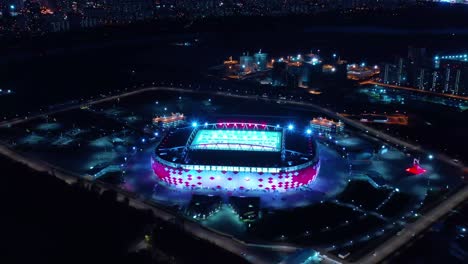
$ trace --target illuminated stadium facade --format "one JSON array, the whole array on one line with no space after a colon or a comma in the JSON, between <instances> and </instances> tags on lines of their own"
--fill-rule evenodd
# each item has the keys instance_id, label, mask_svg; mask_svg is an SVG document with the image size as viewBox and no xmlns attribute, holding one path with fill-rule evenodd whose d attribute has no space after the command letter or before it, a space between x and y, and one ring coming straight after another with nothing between
<instances>
[{"instance_id":1,"label":"illuminated stadium facade","mask_svg":"<svg viewBox=\"0 0 468 264\"><path fill-rule=\"evenodd\" d=\"M158 145L152 158L152 167L157 177L162 181L177 188L194 189L202 188L217 190L259 190L283 192L307 185L315 179L319 170L319 159L315 142L309 134L296 133L292 126L285 128L263 124L231 122L198 125L194 123L191 127L180 128L167 134Z\"/></svg>"}]
</instances>

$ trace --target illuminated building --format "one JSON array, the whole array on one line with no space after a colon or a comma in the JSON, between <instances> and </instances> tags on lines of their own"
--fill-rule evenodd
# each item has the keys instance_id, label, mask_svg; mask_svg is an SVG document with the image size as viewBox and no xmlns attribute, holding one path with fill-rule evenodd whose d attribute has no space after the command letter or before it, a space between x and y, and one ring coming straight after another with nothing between
<instances>
[{"instance_id":1,"label":"illuminated building","mask_svg":"<svg viewBox=\"0 0 468 264\"><path fill-rule=\"evenodd\" d=\"M179 189L206 189L230 191L235 190L259 190L283 192L307 185L313 181L319 172L319 158L314 140L304 133L295 132L292 125L285 128L263 124L230 122L199 125L195 124L191 127L181 128L167 135L157 147L152 160L152 168L158 179L164 183Z\"/></svg>"},{"instance_id":2,"label":"illuminated building","mask_svg":"<svg viewBox=\"0 0 468 264\"><path fill-rule=\"evenodd\" d=\"M450 55L438 56L438 55L434 57L434 66L435 68L439 68L442 61L453 61L468 62L468 54L459 54L455 55Z\"/></svg>"},{"instance_id":3,"label":"illuminated building","mask_svg":"<svg viewBox=\"0 0 468 264\"><path fill-rule=\"evenodd\" d=\"M310 54L306 54L302 57L304 57L304 62L307 63L314 65L320 64L322 63L321 59L319 55L312 53L308 53Z\"/></svg>"},{"instance_id":4,"label":"illuminated building","mask_svg":"<svg viewBox=\"0 0 468 264\"><path fill-rule=\"evenodd\" d=\"M417 76L415 82L415 87L416 87L421 90L430 90L430 89L432 85L432 80L434 72L430 69L426 68L419 68L417 72Z\"/></svg>"},{"instance_id":5,"label":"illuminated building","mask_svg":"<svg viewBox=\"0 0 468 264\"><path fill-rule=\"evenodd\" d=\"M225 64L223 65L230 66L236 66L234 65L239 64L239 61L235 60L234 61L231 55L227 61L226 59L223 63Z\"/></svg>"},{"instance_id":6,"label":"illuminated building","mask_svg":"<svg viewBox=\"0 0 468 264\"><path fill-rule=\"evenodd\" d=\"M336 67L335 69L334 65L328 64L324 64L322 67L322 72L325 73L332 73L336 72Z\"/></svg>"},{"instance_id":7,"label":"illuminated building","mask_svg":"<svg viewBox=\"0 0 468 264\"><path fill-rule=\"evenodd\" d=\"M267 69L267 59L268 61L267 55L266 53L262 53L261 50L259 52L254 54L254 59L256 66L257 70L259 71L263 71Z\"/></svg>"},{"instance_id":8,"label":"illuminated building","mask_svg":"<svg viewBox=\"0 0 468 264\"><path fill-rule=\"evenodd\" d=\"M253 222L260 217L260 197L243 197L229 196L229 204L233 210L239 217L242 221L247 222Z\"/></svg>"},{"instance_id":9,"label":"illuminated building","mask_svg":"<svg viewBox=\"0 0 468 264\"><path fill-rule=\"evenodd\" d=\"M248 55L248 52L246 55L245 53L240 57L239 64L240 62L241 71L246 72L252 72L254 69L254 59L253 57Z\"/></svg>"},{"instance_id":10,"label":"illuminated building","mask_svg":"<svg viewBox=\"0 0 468 264\"><path fill-rule=\"evenodd\" d=\"M407 82L409 86L417 88L423 90L427 89L430 82L430 60L426 58L426 48L422 48L408 47L407 68Z\"/></svg>"},{"instance_id":11,"label":"illuminated building","mask_svg":"<svg viewBox=\"0 0 468 264\"><path fill-rule=\"evenodd\" d=\"M405 80L404 73L404 69L405 63L404 65L404 60L403 58L399 58L398 60L397 75L397 85L402 85Z\"/></svg>"},{"instance_id":12,"label":"illuminated building","mask_svg":"<svg viewBox=\"0 0 468 264\"><path fill-rule=\"evenodd\" d=\"M167 127L175 127L180 125L184 123L185 122L185 118L184 114L178 113L172 113L171 116L165 117L167 116L153 118L153 124L159 125L166 128Z\"/></svg>"},{"instance_id":13,"label":"illuminated building","mask_svg":"<svg viewBox=\"0 0 468 264\"><path fill-rule=\"evenodd\" d=\"M382 71L378 71L379 74L380 72L380 77L383 82L383 83L387 84L402 85L406 84L407 80L407 71L406 62L404 58L399 57L398 59L397 57L396 63L390 64L392 63L388 63L384 65L384 69Z\"/></svg>"},{"instance_id":14,"label":"illuminated building","mask_svg":"<svg viewBox=\"0 0 468 264\"><path fill-rule=\"evenodd\" d=\"M205 219L214 213L219 210L222 205L222 200L220 196L208 196L204 195L194 194L186 210L186 214L190 217L197 219Z\"/></svg>"},{"instance_id":15,"label":"illuminated building","mask_svg":"<svg viewBox=\"0 0 468 264\"><path fill-rule=\"evenodd\" d=\"M331 134L342 133L344 130L344 125L345 124L340 121L336 122L332 120L320 117L318 118L313 118L310 122L310 126L312 130L312 132L317 133L326 133Z\"/></svg>"},{"instance_id":16,"label":"illuminated building","mask_svg":"<svg viewBox=\"0 0 468 264\"><path fill-rule=\"evenodd\" d=\"M347 72L347 76L349 79L356 80L364 80L369 79L372 77L381 73L380 69L377 65L373 66L366 66L354 64L351 64L346 66ZM387 71L386 73L384 69L384 75L387 74L387 80L388 78L388 71L390 66L386 67ZM336 69L340 69L340 65L336 65L338 66L332 66ZM386 80L385 76L381 79ZM337 71L341 73L342 70Z\"/></svg>"},{"instance_id":17,"label":"illuminated building","mask_svg":"<svg viewBox=\"0 0 468 264\"><path fill-rule=\"evenodd\" d=\"M468 94L468 54L460 54L456 55L434 56L434 66L438 71L437 77L439 77L438 83L433 85L437 88L438 92L449 93L460 95L464 95Z\"/></svg>"},{"instance_id":18,"label":"illuminated building","mask_svg":"<svg viewBox=\"0 0 468 264\"><path fill-rule=\"evenodd\" d=\"M389 74L390 66L389 64L385 64L384 66L383 79L382 77L383 83L388 84L389 82Z\"/></svg>"}]
</instances>

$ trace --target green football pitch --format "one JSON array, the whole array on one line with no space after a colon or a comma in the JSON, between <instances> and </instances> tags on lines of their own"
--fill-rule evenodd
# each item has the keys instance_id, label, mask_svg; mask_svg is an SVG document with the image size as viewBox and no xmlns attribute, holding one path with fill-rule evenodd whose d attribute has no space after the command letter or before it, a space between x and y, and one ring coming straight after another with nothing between
<instances>
[{"instance_id":1,"label":"green football pitch","mask_svg":"<svg viewBox=\"0 0 468 264\"><path fill-rule=\"evenodd\" d=\"M191 145L192 149L224 150L251 151L280 151L281 147L281 132L275 131L242 130L209 130L203 129L198 131Z\"/></svg>"}]
</instances>

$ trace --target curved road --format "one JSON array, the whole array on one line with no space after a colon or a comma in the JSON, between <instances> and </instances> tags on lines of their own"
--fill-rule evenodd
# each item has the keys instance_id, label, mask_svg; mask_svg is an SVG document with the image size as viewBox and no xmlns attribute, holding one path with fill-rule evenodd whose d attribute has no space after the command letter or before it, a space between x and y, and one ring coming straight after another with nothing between
<instances>
[{"instance_id":1,"label":"curved road","mask_svg":"<svg viewBox=\"0 0 468 264\"><path fill-rule=\"evenodd\" d=\"M383 260L426 229L435 221L441 217L468 198L468 185L421 217L415 222L405 227L398 235L393 237L382 244L372 253L360 259L357 263L376 263ZM243 257L253 263L271 263L271 259L259 252L258 248L266 248L273 251L292 252L299 248L288 245L277 245L273 244L263 245L249 244L213 230L206 228L195 222L187 220L182 220L184 229L189 233L213 243L233 253ZM350 119L330 110L311 103L282 100L284 103L311 108L319 111L333 118L342 120L346 124L357 129L398 146L402 146L416 152L424 152L421 146L413 145L365 125L357 121ZM0 127L6 127L39 118L43 118L50 115L79 108L85 106L97 104L140 93L159 90L189 93L197 93L198 91L169 87L150 87L134 91L85 102L44 113L40 113L23 119L19 118L0 123ZM70 183L77 177L66 173L57 174L57 168L40 160L27 158L3 145L0 149L0 153L39 171L45 171ZM159 208L155 205L130 196L130 206L152 210L155 216L166 220L170 220L179 217ZM232 93L200 91L209 94L254 100L260 100L276 102L276 99L261 98L253 95L236 95ZM464 170L468 170L463 164L455 162L445 154L436 154L438 159ZM322 252L327 263L347 262L338 259L334 256ZM113 187L120 195L128 196L129 195ZM108 186L103 188L112 188Z\"/></svg>"}]
</instances>

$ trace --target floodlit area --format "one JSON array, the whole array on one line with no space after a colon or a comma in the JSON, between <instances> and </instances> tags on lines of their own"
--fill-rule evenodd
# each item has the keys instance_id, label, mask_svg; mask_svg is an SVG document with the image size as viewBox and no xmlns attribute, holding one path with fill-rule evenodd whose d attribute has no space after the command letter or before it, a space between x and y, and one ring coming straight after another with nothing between
<instances>
[{"instance_id":1,"label":"floodlit area","mask_svg":"<svg viewBox=\"0 0 468 264\"><path fill-rule=\"evenodd\" d=\"M248 151L280 151L281 147L281 132L273 131L243 130L209 130L203 129L198 131L191 145L192 149L223 150Z\"/></svg>"},{"instance_id":2,"label":"floodlit area","mask_svg":"<svg viewBox=\"0 0 468 264\"><path fill-rule=\"evenodd\" d=\"M346 129L343 134L307 134L308 123L311 118L322 115L309 110L257 101L231 98L218 97L201 94L185 94L170 92L148 92L82 109L72 110L6 127L0 128L0 138L5 145L34 159L38 159L91 180L105 182L146 199L210 228L237 238L275 243L287 243L311 246L319 246L330 252L338 252L368 247L380 238L399 231L406 223L414 221L420 211L429 208L435 200L459 186L463 181L457 171L433 157L410 152L358 132ZM283 130L211 129L204 127L204 123L216 122L221 114L229 116L237 114L259 122L294 130L316 142L320 168L314 180L296 189L283 192L258 188L217 188L216 183L205 188L177 188L160 179L153 171L151 160L157 146L174 128L161 127L151 122L155 116L170 115L171 112L183 113L187 120L180 126L192 127L196 121L198 128L190 145L191 149L206 149L212 152L228 150L240 154L247 153L241 158L250 162L248 153L275 155L282 149ZM240 181L249 182L244 187L264 185L270 181L274 184L281 180L265 177L264 171L254 172L257 178L236 178L239 172L203 171L197 168L197 176L208 182L215 182L218 176L227 175L232 183ZM416 176L406 170L413 167L415 158L424 172ZM185 170L174 172L172 181L178 182L178 177L191 172ZM194 194L207 199L194 202ZM193 180L199 182L203 180L193 176ZM180 143L185 146L186 140Z\"/></svg>"}]
</instances>

